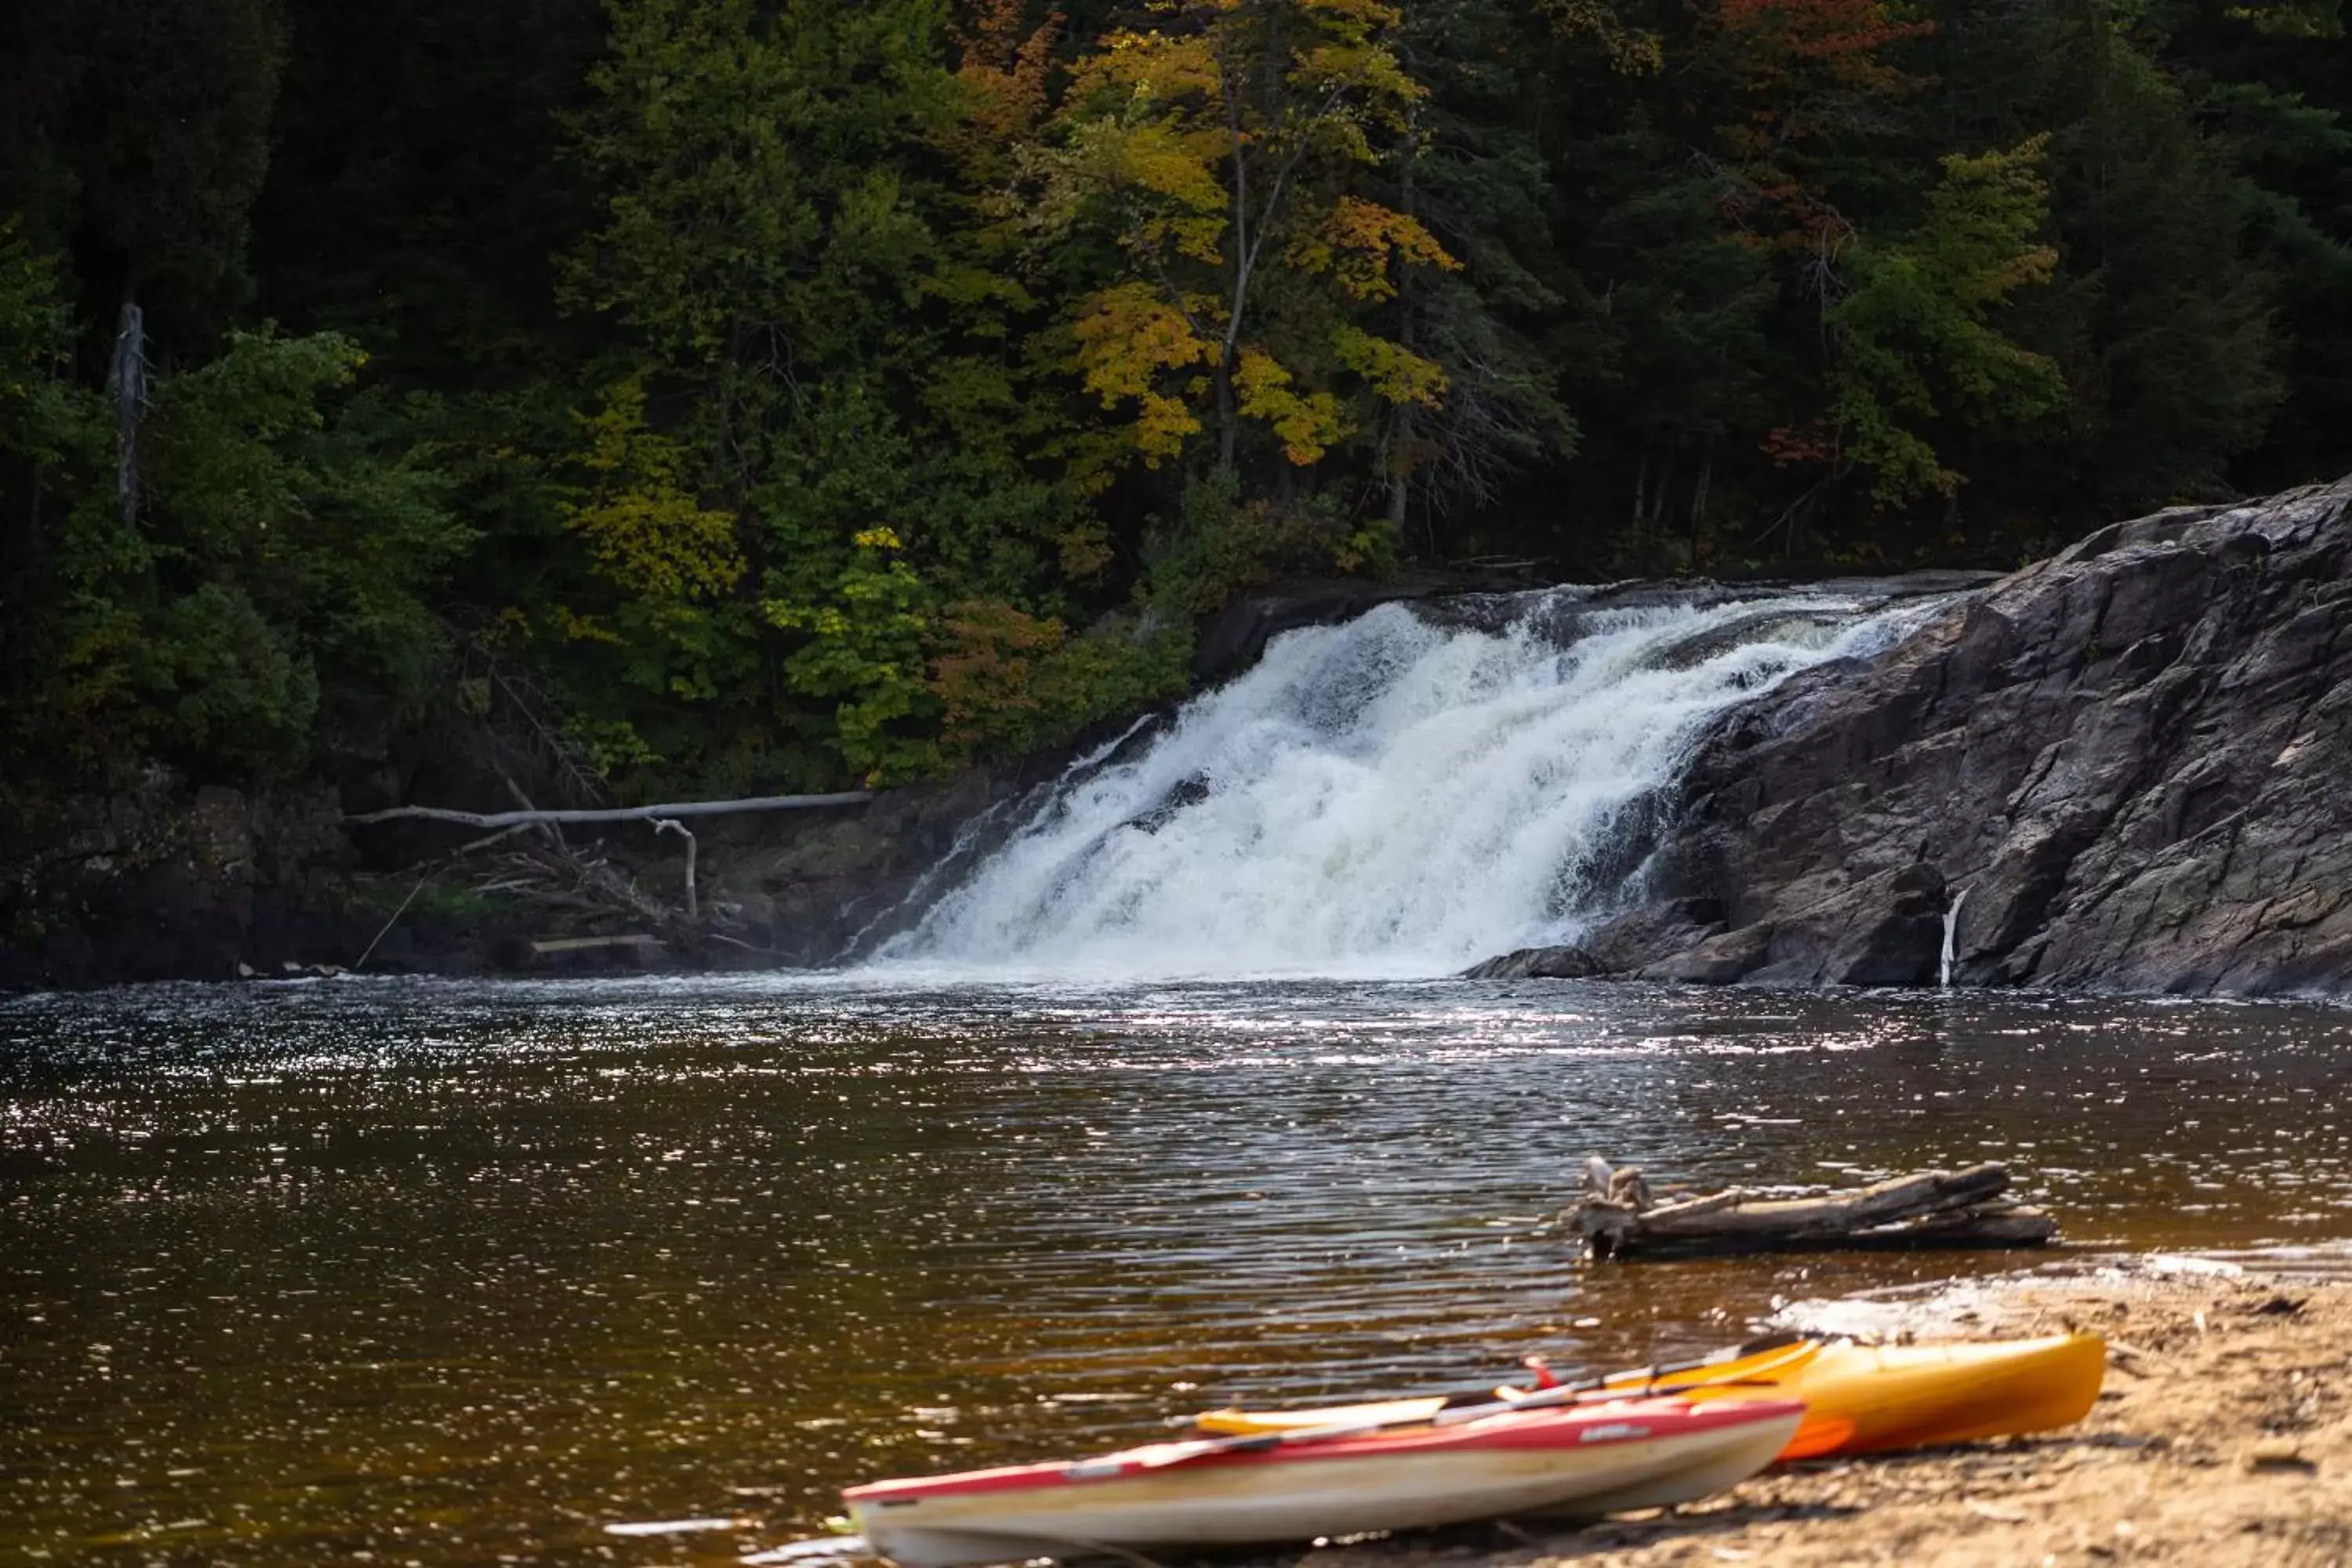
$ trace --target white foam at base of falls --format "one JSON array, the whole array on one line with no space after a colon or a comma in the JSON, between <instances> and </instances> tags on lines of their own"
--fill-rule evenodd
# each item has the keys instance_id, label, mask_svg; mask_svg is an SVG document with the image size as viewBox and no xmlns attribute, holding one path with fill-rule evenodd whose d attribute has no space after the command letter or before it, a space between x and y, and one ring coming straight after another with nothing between
<instances>
[{"instance_id":1,"label":"white foam at base of falls","mask_svg":"<svg viewBox=\"0 0 2352 1568\"><path fill-rule=\"evenodd\" d=\"M1711 720L1804 668L1891 644L1916 618L1914 612L1822 592L1618 608L1583 606L1578 589L1493 601L1486 626L1444 626L1400 605L1274 638L1255 668L1196 700L1136 754L1076 777L910 931L884 946L878 963L932 971L1082 979L1284 975L1436 976L1514 948L1570 941L1622 894L1639 851L1642 811L1675 781Z\"/></svg>"}]
</instances>

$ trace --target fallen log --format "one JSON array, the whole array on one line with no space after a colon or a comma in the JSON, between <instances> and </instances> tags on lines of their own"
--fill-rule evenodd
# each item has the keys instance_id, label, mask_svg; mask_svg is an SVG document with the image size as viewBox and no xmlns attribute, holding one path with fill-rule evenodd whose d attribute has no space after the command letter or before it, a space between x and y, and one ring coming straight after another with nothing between
<instances>
[{"instance_id":1,"label":"fallen log","mask_svg":"<svg viewBox=\"0 0 2352 1568\"><path fill-rule=\"evenodd\" d=\"M451 823L478 828L501 828L527 825L583 825L857 805L876 798L873 790L672 803L634 807L568 809L525 809L495 813L478 813L443 807L407 805L347 816L344 820L361 825L406 819Z\"/></svg>"},{"instance_id":2,"label":"fallen log","mask_svg":"<svg viewBox=\"0 0 2352 1568\"><path fill-rule=\"evenodd\" d=\"M646 951L658 951L664 946L660 937L648 933L538 939L529 942L529 951L535 956L626 948Z\"/></svg>"},{"instance_id":3,"label":"fallen log","mask_svg":"<svg viewBox=\"0 0 2352 1568\"><path fill-rule=\"evenodd\" d=\"M1925 1247L2014 1247L2043 1245L2055 1236L2058 1222L2042 1211L2000 1200L2011 1183L2006 1166L1988 1163L1956 1172L1927 1171L1856 1189L1798 1197L1773 1197L1739 1189L1654 1205L1640 1173L1588 1162L1588 1192L1562 1215L1595 1259L1681 1257L1778 1250Z\"/></svg>"},{"instance_id":4,"label":"fallen log","mask_svg":"<svg viewBox=\"0 0 2352 1568\"><path fill-rule=\"evenodd\" d=\"M673 833L685 839L683 929L691 931L702 925L698 878L698 839L680 818L863 804L876 797L873 790L668 803L635 807L541 809L533 806L518 784L501 769L499 775L520 805L517 810L486 813L425 805L404 805L344 816L352 824L373 824L401 820L439 822L496 831L447 853L439 870L468 853L534 827L546 839L539 858L544 869L561 876L571 887L551 892L533 877L479 887L476 890L531 894L542 904L562 907L577 904L576 894L590 893L582 912L593 913L607 906L665 926L681 926L672 912L646 897L628 876L615 873L600 858L590 859L571 850L560 831L562 826L645 821L657 836ZM436 872L428 870L363 951L354 967L362 967Z\"/></svg>"}]
</instances>

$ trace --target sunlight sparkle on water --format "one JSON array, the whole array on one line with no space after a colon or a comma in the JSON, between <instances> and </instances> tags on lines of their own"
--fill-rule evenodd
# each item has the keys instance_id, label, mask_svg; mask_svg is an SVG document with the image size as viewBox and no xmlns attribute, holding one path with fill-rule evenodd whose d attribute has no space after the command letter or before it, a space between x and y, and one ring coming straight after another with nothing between
<instances>
[{"instance_id":1,"label":"sunlight sparkle on water","mask_svg":"<svg viewBox=\"0 0 2352 1568\"><path fill-rule=\"evenodd\" d=\"M2340 1104L2352 1018L2330 1010L1967 996L1798 996L1526 984L1020 985L902 990L867 977L514 984L390 983L31 998L0 1009L0 1552L97 1563L142 1552L288 1565L374 1552L378 1562L725 1561L815 1530L848 1480L1049 1454L1157 1429L1160 1415L1220 1402L1488 1384L1532 1350L1563 1365L1643 1359L1717 1343L1803 1271L1806 1295L1978 1261L1873 1258L1580 1272L1550 1220L1591 1152L1689 1183L1854 1179L1986 1154L2010 1158L2081 1240L2179 1247L2286 1243L2325 1260L2352 1231L2352 1143ZM727 1529L614 1536L604 1525L717 1521Z\"/></svg>"}]
</instances>

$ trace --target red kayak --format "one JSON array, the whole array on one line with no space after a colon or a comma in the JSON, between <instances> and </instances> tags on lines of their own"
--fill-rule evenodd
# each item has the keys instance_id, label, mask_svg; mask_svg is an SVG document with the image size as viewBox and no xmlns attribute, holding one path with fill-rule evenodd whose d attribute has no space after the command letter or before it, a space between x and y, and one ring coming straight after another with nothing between
<instances>
[{"instance_id":1,"label":"red kayak","mask_svg":"<svg viewBox=\"0 0 2352 1568\"><path fill-rule=\"evenodd\" d=\"M1688 1500L1727 1488L1766 1466L1794 1434L1805 1407L1787 1400L1719 1401L1700 1405L1663 1398L1497 1414L1455 1425L1424 1425L1346 1435L1161 1443L1076 1462L1042 1463L862 1485L844 1492L852 1516L876 1551L908 1568L941 1568L1035 1557L1267 1543L1507 1517L1587 1516Z\"/></svg>"}]
</instances>

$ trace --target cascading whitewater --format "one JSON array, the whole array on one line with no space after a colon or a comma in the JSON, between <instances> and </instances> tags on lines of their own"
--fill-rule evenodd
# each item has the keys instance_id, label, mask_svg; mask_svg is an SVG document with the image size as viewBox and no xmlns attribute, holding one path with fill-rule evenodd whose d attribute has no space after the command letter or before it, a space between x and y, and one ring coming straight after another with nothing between
<instances>
[{"instance_id":1,"label":"cascading whitewater","mask_svg":"<svg viewBox=\"0 0 2352 1568\"><path fill-rule=\"evenodd\" d=\"M1076 769L1029 822L878 955L882 962L1035 975L1139 978L1268 974L1437 975L1515 947L1573 940L1638 871L1647 817L1715 717L1804 668L1891 643L1912 617L1872 596L1807 593L1631 604L1569 589L1462 602L1433 611L1389 605L1346 624L1279 636L1248 674L1191 702L1164 731L1090 770Z\"/></svg>"}]
</instances>

